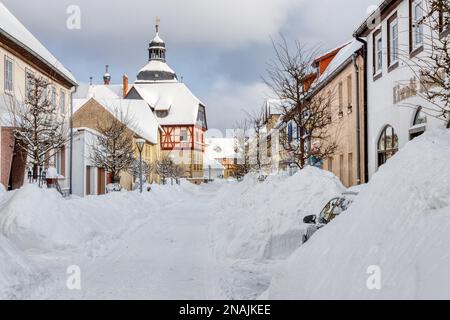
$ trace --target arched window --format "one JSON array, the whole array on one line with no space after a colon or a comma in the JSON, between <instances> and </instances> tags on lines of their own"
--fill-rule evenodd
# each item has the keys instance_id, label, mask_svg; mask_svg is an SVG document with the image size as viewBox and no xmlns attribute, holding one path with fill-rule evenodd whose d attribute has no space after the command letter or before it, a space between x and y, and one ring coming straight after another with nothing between
<instances>
[{"instance_id":1,"label":"arched window","mask_svg":"<svg viewBox=\"0 0 450 320\"><path fill-rule=\"evenodd\" d=\"M395 155L398 151L398 137L394 130L394 128L388 125L383 130L378 141L378 166L382 165L390 158Z\"/></svg>"},{"instance_id":2,"label":"arched window","mask_svg":"<svg viewBox=\"0 0 450 320\"><path fill-rule=\"evenodd\" d=\"M427 116L423 111L421 107L419 107L415 113L414 115L413 124L409 131L410 135L410 140L411 140L421 135L425 132L426 128L427 120Z\"/></svg>"}]
</instances>

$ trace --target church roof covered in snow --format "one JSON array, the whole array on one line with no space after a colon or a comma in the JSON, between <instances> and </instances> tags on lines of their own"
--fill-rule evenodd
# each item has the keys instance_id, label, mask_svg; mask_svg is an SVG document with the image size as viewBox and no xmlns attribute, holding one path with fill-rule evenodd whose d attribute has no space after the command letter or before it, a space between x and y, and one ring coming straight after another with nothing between
<instances>
[{"instance_id":1,"label":"church roof covered in snow","mask_svg":"<svg viewBox=\"0 0 450 320\"><path fill-rule=\"evenodd\" d=\"M135 133L149 142L154 144L158 144L158 136L159 124L149 105L143 100L131 100L112 98L96 98L95 97L88 99L74 99L74 113L81 109L87 102L93 99L115 117L120 120L126 119L130 122L129 127Z\"/></svg>"},{"instance_id":2,"label":"church roof covered in snow","mask_svg":"<svg viewBox=\"0 0 450 320\"><path fill-rule=\"evenodd\" d=\"M76 79L69 70L64 67L62 63L58 61L42 43L34 37L18 19L0 2L0 34L9 39L32 54L35 57L47 66L53 70L69 82L74 86L77 85Z\"/></svg>"},{"instance_id":3,"label":"church roof covered in snow","mask_svg":"<svg viewBox=\"0 0 450 320\"><path fill-rule=\"evenodd\" d=\"M162 82L178 82L176 74L167 64L166 62L159 60L151 60L138 72L136 83L141 83L141 84L145 83Z\"/></svg>"},{"instance_id":4,"label":"church roof covered in snow","mask_svg":"<svg viewBox=\"0 0 450 320\"><path fill-rule=\"evenodd\" d=\"M140 98L144 100L155 110L158 121L161 125L192 125L197 123L200 105L203 105L199 99L194 96L184 83L163 83L143 84L135 84L133 87ZM157 112L159 111L166 111L164 112Z\"/></svg>"}]
</instances>

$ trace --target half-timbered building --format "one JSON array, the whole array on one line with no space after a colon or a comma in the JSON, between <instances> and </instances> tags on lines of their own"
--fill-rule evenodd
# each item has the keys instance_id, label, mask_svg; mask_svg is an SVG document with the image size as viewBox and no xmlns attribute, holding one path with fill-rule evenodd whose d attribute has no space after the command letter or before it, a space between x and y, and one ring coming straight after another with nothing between
<instances>
[{"instance_id":1,"label":"half-timbered building","mask_svg":"<svg viewBox=\"0 0 450 320\"><path fill-rule=\"evenodd\" d=\"M169 156L184 168L184 177L196 182L202 181L203 175L203 165L205 146L204 134L207 129L206 112L206 107L188 88L185 84L179 81L177 75L166 63L166 46L164 41L159 37L157 24L155 37L149 45L149 62L138 72L137 79L128 92L126 99L138 99L146 101L154 112L163 131L161 141L161 149L164 154Z\"/></svg>"}]
</instances>

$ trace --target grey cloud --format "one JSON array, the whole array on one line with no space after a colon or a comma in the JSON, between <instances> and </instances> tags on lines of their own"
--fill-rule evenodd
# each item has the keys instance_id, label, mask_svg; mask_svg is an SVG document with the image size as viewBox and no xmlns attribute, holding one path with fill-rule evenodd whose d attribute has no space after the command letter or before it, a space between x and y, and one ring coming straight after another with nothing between
<instances>
[{"instance_id":1,"label":"grey cloud","mask_svg":"<svg viewBox=\"0 0 450 320\"><path fill-rule=\"evenodd\" d=\"M168 63L181 76L196 95L208 105L209 125L216 128L230 128L245 108L258 108L269 91L261 83L260 76L264 74L265 64L272 56L271 37L277 38L281 31L290 40L296 39L310 44L320 42L325 50L340 44L350 38L354 29L363 20L367 7L379 0L320 0L316 1L296 0L183 0L130 0L126 1L88 0L3 0L6 6L72 71L80 82L87 82L92 75L97 83L101 81L105 63L110 65L114 83L120 82L122 74L127 73L132 81L140 68L146 63L148 42L154 36L154 17L161 16L161 35L168 45ZM66 7L74 4L80 6L82 11L82 30L71 31L66 28Z\"/></svg>"}]
</instances>

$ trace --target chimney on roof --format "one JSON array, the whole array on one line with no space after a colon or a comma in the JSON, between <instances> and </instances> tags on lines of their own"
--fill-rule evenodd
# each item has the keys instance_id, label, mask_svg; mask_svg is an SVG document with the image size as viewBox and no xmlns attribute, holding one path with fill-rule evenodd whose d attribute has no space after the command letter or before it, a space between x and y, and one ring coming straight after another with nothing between
<instances>
[{"instance_id":1,"label":"chimney on roof","mask_svg":"<svg viewBox=\"0 0 450 320\"><path fill-rule=\"evenodd\" d=\"M106 65L106 71L103 77L104 83L105 85L109 85L111 81L111 76L109 72L109 65Z\"/></svg>"},{"instance_id":2,"label":"chimney on roof","mask_svg":"<svg viewBox=\"0 0 450 320\"><path fill-rule=\"evenodd\" d=\"M123 75L123 98L125 98L128 92L129 88L129 79L127 75L125 75L127 74Z\"/></svg>"}]
</instances>

